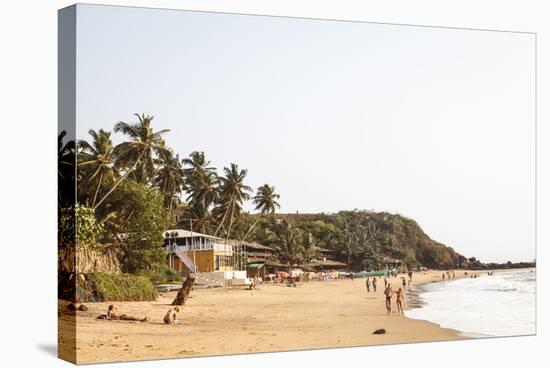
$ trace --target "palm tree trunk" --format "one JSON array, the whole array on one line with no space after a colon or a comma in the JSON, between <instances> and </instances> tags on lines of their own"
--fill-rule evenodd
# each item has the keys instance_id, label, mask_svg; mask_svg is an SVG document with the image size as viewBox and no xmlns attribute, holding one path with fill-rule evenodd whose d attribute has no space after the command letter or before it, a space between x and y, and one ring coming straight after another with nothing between
<instances>
[{"instance_id":1,"label":"palm tree trunk","mask_svg":"<svg viewBox=\"0 0 550 368\"><path fill-rule=\"evenodd\" d=\"M134 164L131 169L130 169L123 175L119 179L113 186L101 199L93 208L95 211L103 202L118 186L137 166L139 163L141 159L141 153L140 155Z\"/></svg>"},{"instance_id":2,"label":"palm tree trunk","mask_svg":"<svg viewBox=\"0 0 550 368\"><path fill-rule=\"evenodd\" d=\"M174 196L172 194L171 197L169 205L169 217L171 220L171 215L173 203Z\"/></svg>"},{"instance_id":3,"label":"palm tree trunk","mask_svg":"<svg viewBox=\"0 0 550 368\"><path fill-rule=\"evenodd\" d=\"M214 232L214 237L216 236L218 232L221 228L225 221L225 219L227 215L228 211L229 213L229 207L225 212L220 223L216 229L215 234Z\"/></svg>"},{"instance_id":4,"label":"palm tree trunk","mask_svg":"<svg viewBox=\"0 0 550 368\"><path fill-rule=\"evenodd\" d=\"M231 208L231 214L229 226L228 231L226 237L226 241L228 241L231 230L233 224L234 216L234 206L235 202L233 202Z\"/></svg>"},{"instance_id":5,"label":"palm tree trunk","mask_svg":"<svg viewBox=\"0 0 550 368\"><path fill-rule=\"evenodd\" d=\"M257 218L253 225L251 226L243 238L242 241L245 241L248 236L256 225L260 218L261 218L262 214L260 213Z\"/></svg>"},{"instance_id":6,"label":"palm tree trunk","mask_svg":"<svg viewBox=\"0 0 550 368\"><path fill-rule=\"evenodd\" d=\"M101 184L102 183L103 171L102 171L100 175L98 184L95 192L94 195L92 203L92 207L94 207L97 199L97 195L98 195Z\"/></svg>"}]
</instances>

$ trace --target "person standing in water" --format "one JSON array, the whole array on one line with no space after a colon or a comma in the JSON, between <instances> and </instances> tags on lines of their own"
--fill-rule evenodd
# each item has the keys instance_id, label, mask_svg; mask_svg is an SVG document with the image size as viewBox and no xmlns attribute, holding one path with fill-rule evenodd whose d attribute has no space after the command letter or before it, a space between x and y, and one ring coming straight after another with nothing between
<instances>
[{"instance_id":1,"label":"person standing in water","mask_svg":"<svg viewBox=\"0 0 550 368\"><path fill-rule=\"evenodd\" d=\"M391 302L393 294L393 291L390 283L388 283L384 291L384 293L386 297L385 299L387 312L388 316L391 314Z\"/></svg>"}]
</instances>

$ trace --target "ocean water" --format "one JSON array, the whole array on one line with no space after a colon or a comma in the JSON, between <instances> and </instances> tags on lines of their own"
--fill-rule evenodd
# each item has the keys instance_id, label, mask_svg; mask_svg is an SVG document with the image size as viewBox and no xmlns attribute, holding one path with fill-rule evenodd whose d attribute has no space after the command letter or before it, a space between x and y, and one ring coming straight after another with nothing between
<instances>
[{"instance_id":1,"label":"ocean water","mask_svg":"<svg viewBox=\"0 0 550 368\"><path fill-rule=\"evenodd\" d=\"M406 316L417 319L427 320L438 324L444 327L455 329L468 334L488 336L508 336L536 334L536 273L529 270L516 271L496 272L491 276L485 274L475 279L467 278L443 282L432 283L422 286L419 295L423 304L420 308L411 309L405 312Z\"/></svg>"}]
</instances>

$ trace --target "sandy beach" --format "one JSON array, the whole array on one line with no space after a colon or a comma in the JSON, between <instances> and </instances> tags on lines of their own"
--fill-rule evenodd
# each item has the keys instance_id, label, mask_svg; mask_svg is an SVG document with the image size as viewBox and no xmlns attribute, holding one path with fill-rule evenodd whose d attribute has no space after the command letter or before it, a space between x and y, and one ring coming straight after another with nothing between
<instances>
[{"instance_id":1,"label":"sandy beach","mask_svg":"<svg viewBox=\"0 0 550 368\"><path fill-rule=\"evenodd\" d=\"M66 302L60 301L60 331L59 350L68 353L77 354L77 363L108 362L247 353L358 346L465 339L458 331L442 328L435 324L405 317L396 313L395 297L393 303L394 311L390 317L386 315L383 291L383 278L379 279L377 292L367 292L364 278L352 280L313 281L297 287L267 284L260 285L254 290L223 288L194 290L179 316L182 323L177 325L165 325L162 320L177 292L162 293L155 302L116 302L119 312L138 317L148 316L149 322L132 322L95 320L98 315L106 312L109 303L87 303L88 311L76 311L78 340L75 347L74 334L69 327L75 312L66 311ZM415 272L412 287L425 283L441 281L442 271ZM401 286L400 275L390 280L395 288ZM371 334L377 328L384 328L387 332L382 335ZM456 278L464 277L464 271L456 271Z\"/></svg>"}]
</instances>

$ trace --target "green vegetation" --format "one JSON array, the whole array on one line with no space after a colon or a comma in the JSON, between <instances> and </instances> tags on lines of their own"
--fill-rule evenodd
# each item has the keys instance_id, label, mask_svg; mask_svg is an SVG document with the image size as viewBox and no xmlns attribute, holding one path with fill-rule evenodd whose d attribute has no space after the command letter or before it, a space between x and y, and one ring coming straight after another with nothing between
<instances>
[{"instance_id":1,"label":"green vegetation","mask_svg":"<svg viewBox=\"0 0 550 368\"><path fill-rule=\"evenodd\" d=\"M344 211L334 214L285 214L270 218L260 220L254 230L249 236L250 240L273 246L278 250L280 261L292 264L306 263L321 256L316 248L320 247L333 250L338 259L348 264L349 268L355 271L364 270L376 270L384 267L388 259L401 260L404 267L412 269L422 266L437 268L451 268L464 263L467 259L448 247L429 238L415 221L402 216L383 212L355 211ZM248 216L243 222L257 222L257 216Z\"/></svg>"},{"instance_id":2,"label":"green vegetation","mask_svg":"<svg viewBox=\"0 0 550 368\"><path fill-rule=\"evenodd\" d=\"M93 247L95 251L108 250L119 258L123 272L135 275L143 275L157 281L169 280L173 276L163 271L166 254L162 248L163 232L172 227L188 229L225 238L258 242L273 247L280 262L291 264L304 264L320 258L319 247L331 249L352 270L371 270L384 267L387 258L399 259L408 267L452 267L462 263L466 259L450 248L429 238L415 222L400 215L362 211L345 211L333 214L290 215L277 213L280 197L275 188L268 184L261 185L255 193L246 183L247 170L231 162L219 172L210 162L203 152L192 152L182 159L165 143L166 129L154 130L152 115L136 114L137 122L118 122L114 127L113 132L124 137L124 141L117 145L113 144L111 131L103 130L89 130L90 140L63 143L65 133L61 133L58 140L59 174L60 187L65 185L67 190L60 192L60 248L74 243L74 233L78 237L79 246ZM123 295L107 276L99 276L95 285L109 291L107 295ZM70 203L71 181L76 171L77 186L77 206L73 209ZM255 208L256 214L244 213L243 206L250 200ZM79 226L74 226L75 215ZM75 159L78 164L74 171Z\"/></svg>"},{"instance_id":3,"label":"green vegetation","mask_svg":"<svg viewBox=\"0 0 550 368\"><path fill-rule=\"evenodd\" d=\"M156 299L156 291L151 281L146 277L127 274L88 273L90 274L83 274L78 282L77 293L81 302L121 301L151 301Z\"/></svg>"}]
</instances>

